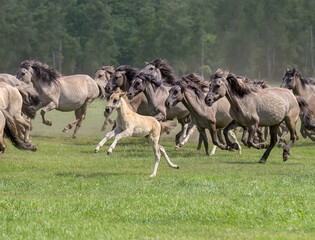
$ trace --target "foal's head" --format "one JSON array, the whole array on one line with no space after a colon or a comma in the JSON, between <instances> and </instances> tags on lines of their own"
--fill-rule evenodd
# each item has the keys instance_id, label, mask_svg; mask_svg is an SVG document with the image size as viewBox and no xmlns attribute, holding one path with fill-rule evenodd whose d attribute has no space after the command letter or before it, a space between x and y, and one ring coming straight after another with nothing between
<instances>
[{"instance_id":1,"label":"foal's head","mask_svg":"<svg viewBox=\"0 0 315 240\"><path fill-rule=\"evenodd\" d=\"M111 95L108 101L108 103L105 109L105 114L107 114L107 115L112 113L115 109L119 108L121 103L121 98L127 94L124 92L119 92L121 91L117 92L116 92Z\"/></svg>"}]
</instances>

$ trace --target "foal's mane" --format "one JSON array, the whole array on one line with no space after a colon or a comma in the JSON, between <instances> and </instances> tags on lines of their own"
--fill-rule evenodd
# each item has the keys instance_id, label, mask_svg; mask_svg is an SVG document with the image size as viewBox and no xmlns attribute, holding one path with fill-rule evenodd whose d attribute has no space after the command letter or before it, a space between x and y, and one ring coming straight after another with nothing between
<instances>
[{"instance_id":1,"label":"foal's mane","mask_svg":"<svg viewBox=\"0 0 315 240\"><path fill-rule=\"evenodd\" d=\"M172 84L177 81L175 76L173 68L168 64L166 60L158 59L156 59L149 63L148 65L150 64L154 66L160 70L162 78L165 79L166 82L170 84Z\"/></svg>"},{"instance_id":2,"label":"foal's mane","mask_svg":"<svg viewBox=\"0 0 315 240\"><path fill-rule=\"evenodd\" d=\"M121 71L125 71L126 72L126 76L128 80L128 81L132 81L133 78L139 73L139 69L137 68L132 67L128 65L122 65L118 67L117 67L115 71L117 72Z\"/></svg>"},{"instance_id":3,"label":"foal's mane","mask_svg":"<svg viewBox=\"0 0 315 240\"><path fill-rule=\"evenodd\" d=\"M285 76L288 75L293 77L294 76L298 77L300 80L302 84L302 87L305 88L307 84L308 85L315 85L315 79L313 78L308 78L302 77L302 75L300 71L294 68L292 69L287 69L285 75Z\"/></svg>"},{"instance_id":4,"label":"foal's mane","mask_svg":"<svg viewBox=\"0 0 315 240\"><path fill-rule=\"evenodd\" d=\"M46 64L41 63L40 61L34 60L27 60L23 62L22 61L20 68L24 68L28 69L31 68L33 69L35 73L37 78L40 79L45 82L52 83L57 83L59 78L63 76L55 69Z\"/></svg>"}]
</instances>

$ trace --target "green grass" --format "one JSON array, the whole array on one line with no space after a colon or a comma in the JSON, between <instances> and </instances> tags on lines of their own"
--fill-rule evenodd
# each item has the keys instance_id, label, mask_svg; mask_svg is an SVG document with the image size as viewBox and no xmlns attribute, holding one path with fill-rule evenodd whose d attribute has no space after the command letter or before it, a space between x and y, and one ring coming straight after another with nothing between
<instances>
[{"instance_id":1,"label":"green grass","mask_svg":"<svg viewBox=\"0 0 315 240\"><path fill-rule=\"evenodd\" d=\"M95 102L91 107L77 139L69 139L70 134L61 133L62 128L73 118L73 113L50 112L47 116L54 122L52 127L41 125L39 115L33 125L32 141L38 148L38 152L18 151L7 141L8 147L0 162L0 239L7 239L315 239L315 144L309 140L299 139L291 150L291 159L282 163L282 151L276 147L272 152L266 164L262 165L257 163L264 151L243 147L243 154L218 150L215 156L207 157L203 151L196 151L197 142L190 142L177 152L173 151L174 145L173 136L164 136L161 141L172 161L180 166L179 170L169 168L162 158L157 175L154 179L148 178L153 169L154 159L150 146L141 138L133 138L125 139L118 143L111 156L106 155L109 144L105 145L98 154L92 152L105 133L99 131L103 121L104 102Z\"/></svg>"}]
</instances>

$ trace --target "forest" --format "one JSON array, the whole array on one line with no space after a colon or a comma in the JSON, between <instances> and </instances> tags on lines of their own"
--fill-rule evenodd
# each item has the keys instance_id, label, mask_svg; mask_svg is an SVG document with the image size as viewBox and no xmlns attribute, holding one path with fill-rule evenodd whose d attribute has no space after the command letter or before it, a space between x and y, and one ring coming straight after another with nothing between
<instances>
[{"instance_id":1,"label":"forest","mask_svg":"<svg viewBox=\"0 0 315 240\"><path fill-rule=\"evenodd\" d=\"M124 64L142 68L146 62L159 58L166 59L174 69L178 77L195 71L207 77L218 68L227 69L237 74L270 81L280 81L287 67L297 67L304 76L315 76L314 52L315 0L237 0L110 0L0 0L0 72L15 74L22 61L29 59L35 59L53 66L63 74L85 73L91 75L102 65L111 65L118 66Z\"/></svg>"}]
</instances>

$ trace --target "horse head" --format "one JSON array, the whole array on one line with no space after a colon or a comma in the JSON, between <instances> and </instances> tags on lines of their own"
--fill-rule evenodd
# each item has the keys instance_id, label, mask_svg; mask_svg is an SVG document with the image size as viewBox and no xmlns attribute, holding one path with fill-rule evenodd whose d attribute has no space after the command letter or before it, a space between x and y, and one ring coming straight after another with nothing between
<instances>
[{"instance_id":1,"label":"horse head","mask_svg":"<svg viewBox=\"0 0 315 240\"><path fill-rule=\"evenodd\" d=\"M108 103L105 109L104 115L110 115L114 110L120 107L121 100L121 96L122 97L126 95L126 92L116 91L110 97L108 101Z\"/></svg>"},{"instance_id":2,"label":"horse head","mask_svg":"<svg viewBox=\"0 0 315 240\"><path fill-rule=\"evenodd\" d=\"M147 75L140 72L139 74L135 76L135 77L132 81L131 85L127 92L127 96L129 100L133 99L134 97L145 90L146 86L146 81L148 76Z\"/></svg>"},{"instance_id":3,"label":"horse head","mask_svg":"<svg viewBox=\"0 0 315 240\"><path fill-rule=\"evenodd\" d=\"M17 79L28 84L30 84L32 80L33 70L31 66L32 66L32 62L31 60L27 60L23 62L22 61L21 65L16 74Z\"/></svg>"},{"instance_id":4,"label":"horse head","mask_svg":"<svg viewBox=\"0 0 315 240\"><path fill-rule=\"evenodd\" d=\"M178 103L182 101L184 96L184 85L176 84L169 90L169 95L165 102L165 107L169 109L176 105Z\"/></svg>"},{"instance_id":5,"label":"horse head","mask_svg":"<svg viewBox=\"0 0 315 240\"><path fill-rule=\"evenodd\" d=\"M227 74L218 70L211 78L212 79L209 87L209 91L206 96L205 101L206 105L210 106L219 99L225 96L227 91L225 83L227 80L226 81Z\"/></svg>"},{"instance_id":6,"label":"horse head","mask_svg":"<svg viewBox=\"0 0 315 240\"><path fill-rule=\"evenodd\" d=\"M107 83L110 79L111 74L113 74L115 70L113 66L102 66L100 69L95 72L94 76L94 80L96 81L100 81L105 82L106 85Z\"/></svg>"},{"instance_id":7,"label":"horse head","mask_svg":"<svg viewBox=\"0 0 315 240\"><path fill-rule=\"evenodd\" d=\"M293 69L289 69L287 68L283 78L283 81L280 87L283 88L291 89L291 90L295 88L297 79L301 77L301 75L299 71L294 68Z\"/></svg>"}]
</instances>

